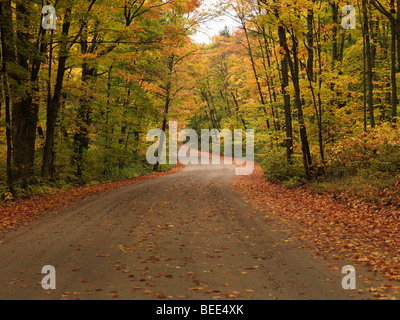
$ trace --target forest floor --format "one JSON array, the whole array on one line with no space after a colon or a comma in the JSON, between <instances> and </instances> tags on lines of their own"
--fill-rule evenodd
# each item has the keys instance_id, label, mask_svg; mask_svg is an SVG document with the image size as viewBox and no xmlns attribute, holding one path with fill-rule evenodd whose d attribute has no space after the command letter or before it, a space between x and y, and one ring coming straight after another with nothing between
<instances>
[{"instance_id":1,"label":"forest floor","mask_svg":"<svg viewBox=\"0 0 400 320\"><path fill-rule=\"evenodd\" d=\"M388 174L378 177L380 178L364 176L346 176L335 178L323 178L320 180L312 181L305 184L305 187L315 193L327 195L349 204L362 203L367 204L377 210L384 207L391 208L392 211L397 210L400 214L400 181L399 176Z\"/></svg>"},{"instance_id":2,"label":"forest floor","mask_svg":"<svg viewBox=\"0 0 400 320\"><path fill-rule=\"evenodd\" d=\"M337 200L302 189L291 190L266 182L259 166L251 176L236 176L232 165L190 165L167 173L161 173L131 180L78 189L1 205L0 221L2 232L0 239L1 271L0 280L0 299L202 299L206 300L247 299L257 300L284 299L400 299L399 240L399 223L396 212L387 209L375 212L362 204L352 207ZM40 284L43 277L41 270L44 265L54 265L57 276L57 289L44 291ZM357 290L342 289L342 266L353 265L357 272Z\"/></svg>"},{"instance_id":3,"label":"forest floor","mask_svg":"<svg viewBox=\"0 0 400 320\"><path fill-rule=\"evenodd\" d=\"M254 206L264 212L266 221L279 221L286 226L289 235L289 240L302 243L302 247L311 249L313 255L327 261L343 260L348 261L352 265L357 265L367 268L371 277L363 279L368 284L372 284L374 278L381 276L386 280L376 287L372 286L367 290L375 295L377 299L392 297L389 293L400 294L400 213L397 194L393 189L385 191L379 201L364 201L361 197L345 193L319 191L309 185L295 188L287 188L281 185L268 182L263 176L262 169L258 165L253 174L249 176L237 177L234 181L234 186L238 193L242 194ZM390 205L386 205L389 199ZM332 267L337 270L338 266Z\"/></svg>"}]
</instances>

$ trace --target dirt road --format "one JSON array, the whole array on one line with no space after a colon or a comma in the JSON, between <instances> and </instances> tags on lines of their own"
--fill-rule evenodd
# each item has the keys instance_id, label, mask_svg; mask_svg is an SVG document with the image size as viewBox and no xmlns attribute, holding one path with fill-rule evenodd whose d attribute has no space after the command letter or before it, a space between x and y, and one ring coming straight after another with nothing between
<instances>
[{"instance_id":1,"label":"dirt road","mask_svg":"<svg viewBox=\"0 0 400 320\"><path fill-rule=\"evenodd\" d=\"M285 225L264 221L262 213L253 208L234 192L230 184L235 174L234 167L227 165L189 165L179 173L127 186L95 196L68 207L57 213L48 213L38 220L9 233L0 239L1 272L0 277L0 299L204 299L208 300L219 299L342 299L373 298L367 294L359 295L357 291L344 291L341 285L343 275L338 271L326 268L326 263L314 259L306 249L298 249L291 243L289 247L285 240ZM44 290L41 285L42 277L41 270L44 265L53 265L56 270L56 290ZM359 281L357 290L363 288Z\"/></svg>"}]
</instances>

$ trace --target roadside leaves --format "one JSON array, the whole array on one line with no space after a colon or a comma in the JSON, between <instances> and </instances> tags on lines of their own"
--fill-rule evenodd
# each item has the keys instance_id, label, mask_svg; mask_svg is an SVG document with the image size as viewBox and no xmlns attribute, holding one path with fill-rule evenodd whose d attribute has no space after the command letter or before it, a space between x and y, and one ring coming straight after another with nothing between
<instances>
[{"instance_id":1,"label":"roadside leaves","mask_svg":"<svg viewBox=\"0 0 400 320\"><path fill-rule=\"evenodd\" d=\"M314 255L336 260L340 259L357 262L380 274L389 281L400 281L400 229L399 210L394 207L376 206L363 203L358 200L350 199L346 202L335 199L326 194L315 194L305 188L289 189L277 184L270 183L263 176L262 169L258 165L252 175L237 177L233 184L236 191L243 196L251 200L254 205L264 213L264 219L266 223L273 221L283 221L288 225L291 238L299 240L303 243L303 247L309 247L313 250ZM399 288L394 293L400 293ZM283 240L288 243L292 240ZM353 205L356 200L358 205Z\"/></svg>"}]
</instances>

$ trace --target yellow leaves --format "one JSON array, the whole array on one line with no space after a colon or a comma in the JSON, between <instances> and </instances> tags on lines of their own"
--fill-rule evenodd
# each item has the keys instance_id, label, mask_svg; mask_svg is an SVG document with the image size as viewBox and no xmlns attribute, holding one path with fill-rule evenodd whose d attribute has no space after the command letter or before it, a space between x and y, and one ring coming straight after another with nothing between
<instances>
[{"instance_id":1,"label":"yellow leaves","mask_svg":"<svg viewBox=\"0 0 400 320\"><path fill-rule=\"evenodd\" d=\"M126 250L126 246L122 245L118 245L119 250L124 253L128 253L130 251Z\"/></svg>"},{"instance_id":2,"label":"yellow leaves","mask_svg":"<svg viewBox=\"0 0 400 320\"><path fill-rule=\"evenodd\" d=\"M93 60L97 58L97 55L92 53L87 53L85 54L79 54L79 58L86 62L92 61Z\"/></svg>"},{"instance_id":3,"label":"yellow leaves","mask_svg":"<svg viewBox=\"0 0 400 320\"><path fill-rule=\"evenodd\" d=\"M232 291L234 292L224 295L228 298L233 299L239 298L241 296L241 292L239 291Z\"/></svg>"},{"instance_id":4,"label":"yellow leaves","mask_svg":"<svg viewBox=\"0 0 400 320\"><path fill-rule=\"evenodd\" d=\"M247 267L246 270L253 270L258 269L261 267L257 265L252 267Z\"/></svg>"}]
</instances>

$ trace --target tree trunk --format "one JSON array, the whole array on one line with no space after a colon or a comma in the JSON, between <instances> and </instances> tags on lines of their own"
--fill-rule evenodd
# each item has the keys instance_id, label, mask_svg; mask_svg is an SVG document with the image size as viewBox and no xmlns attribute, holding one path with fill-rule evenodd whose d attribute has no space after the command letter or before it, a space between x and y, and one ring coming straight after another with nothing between
<instances>
[{"instance_id":1,"label":"tree trunk","mask_svg":"<svg viewBox=\"0 0 400 320\"><path fill-rule=\"evenodd\" d=\"M307 71L310 81L314 81L314 31L313 29L314 25L313 20L314 22L314 14L313 9L309 9L308 11L307 18L307 50L308 54L307 65Z\"/></svg>"},{"instance_id":2,"label":"tree trunk","mask_svg":"<svg viewBox=\"0 0 400 320\"><path fill-rule=\"evenodd\" d=\"M300 135L302 148L303 158L303 162L307 178L310 178L310 169L312 162L308 139L307 135L307 131L304 118L303 109L303 104L301 98L301 92L299 78L299 72L298 45L298 41L295 35L292 36L293 44L293 62L288 64L291 65L291 71L292 79L295 91L295 104L297 109L298 115L298 119L300 127Z\"/></svg>"},{"instance_id":3,"label":"tree trunk","mask_svg":"<svg viewBox=\"0 0 400 320\"><path fill-rule=\"evenodd\" d=\"M41 174L43 178L48 178L51 173L52 156L54 152L54 148L55 128L56 126L61 97L66 64L68 52L66 41L69 33L70 23L69 19L71 14L71 9L67 7L63 25L61 38L63 39L60 44L59 58L57 76L53 98L49 95L47 103L47 121L46 140L44 150ZM51 73L51 56L52 48L50 48L50 55L49 64Z\"/></svg>"},{"instance_id":4,"label":"tree trunk","mask_svg":"<svg viewBox=\"0 0 400 320\"><path fill-rule=\"evenodd\" d=\"M392 118L395 122L395 120L397 116L397 107L398 101L397 90L396 69L396 39L397 35L396 34L396 29L395 22L393 19L391 22L391 33L392 31L391 40L391 80L392 92L391 96L392 114ZM398 43L398 46L400 46L400 43Z\"/></svg>"},{"instance_id":5,"label":"tree trunk","mask_svg":"<svg viewBox=\"0 0 400 320\"><path fill-rule=\"evenodd\" d=\"M333 25L332 48L332 65L334 69L336 65L336 63L338 60L338 40L337 42L338 34L338 27L339 9L338 4L334 1L331 5L332 13Z\"/></svg>"},{"instance_id":6,"label":"tree trunk","mask_svg":"<svg viewBox=\"0 0 400 320\"><path fill-rule=\"evenodd\" d=\"M14 179L21 179L22 186L26 187L33 171L36 135L36 130L38 119L38 105L34 96L38 89L36 84L40 64L40 60L34 59L31 74L29 68L30 53L29 49L33 47L30 41L32 36L29 33L30 24L29 15L29 11L25 3L21 2L16 5L16 18L18 22L17 35L17 63L22 71L24 72L13 80L17 80L18 91L24 90L25 94L21 96L20 94L14 96L12 112L12 127L13 163L15 168Z\"/></svg>"},{"instance_id":7,"label":"tree trunk","mask_svg":"<svg viewBox=\"0 0 400 320\"><path fill-rule=\"evenodd\" d=\"M246 121L243 118L240 113L239 106L237 99L234 93L232 91L231 94L233 98L235 104L237 116L239 117L245 129L246 131L247 129Z\"/></svg>"},{"instance_id":8,"label":"tree trunk","mask_svg":"<svg viewBox=\"0 0 400 320\"><path fill-rule=\"evenodd\" d=\"M91 107L92 95L88 92L80 96L80 104L77 119L77 128L74 137L75 146L74 157L76 165L76 176L80 179L83 177L84 151L89 149L89 129L91 125L91 114L92 110ZM86 60L82 64L82 73L81 80L83 88L90 88L93 78L97 77L97 69L89 64ZM81 46L81 54L93 53L97 46L96 41L93 41L89 48L88 35L88 28L86 24L83 31L80 42Z\"/></svg>"},{"instance_id":9,"label":"tree trunk","mask_svg":"<svg viewBox=\"0 0 400 320\"><path fill-rule=\"evenodd\" d=\"M293 148L293 133L292 116L290 96L286 89L289 85L289 77L288 56L288 52L286 51L287 45L286 31L281 25L278 30L280 46L286 50L281 62L282 92L284 99L285 120L286 140L287 156L287 160L290 164L292 161L292 155L294 151Z\"/></svg>"},{"instance_id":10,"label":"tree trunk","mask_svg":"<svg viewBox=\"0 0 400 320\"><path fill-rule=\"evenodd\" d=\"M243 19L241 22L244 30L248 47L248 51L251 62L254 75L256 81L262 107L263 110L265 115L268 116L267 110L266 110L265 106L265 102L258 74L256 68L250 41L247 28L246 23ZM267 120L267 126L270 130L270 126L268 118Z\"/></svg>"},{"instance_id":11,"label":"tree trunk","mask_svg":"<svg viewBox=\"0 0 400 320\"><path fill-rule=\"evenodd\" d=\"M368 94L368 104L370 120L371 127L374 128L375 126L374 108L373 101L373 62L372 57L370 37L369 18L368 10L366 0L362 0L364 19L365 43L366 47L367 67Z\"/></svg>"},{"instance_id":12,"label":"tree trunk","mask_svg":"<svg viewBox=\"0 0 400 320\"><path fill-rule=\"evenodd\" d=\"M165 134L166 132L167 126L168 116L171 100L171 91L172 81L171 77L173 72L175 57L174 53L169 57L168 62L168 71L169 71L166 85L165 104L164 109L164 113L162 126L162 130ZM163 150L164 141L160 141L160 146L158 152L158 157L161 158ZM157 171L159 167L159 160L154 166L153 171Z\"/></svg>"},{"instance_id":13,"label":"tree trunk","mask_svg":"<svg viewBox=\"0 0 400 320\"><path fill-rule=\"evenodd\" d=\"M397 5L397 15L395 18L396 40L397 42L397 72L400 72L400 0L398 0L396 1Z\"/></svg>"},{"instance_id":14,"label":"tree trunk","mask_svg":"<svg viewBox=\"0 0 400 320\"><path fill-rule=\"evenodd\" d=\"M11 118L10 97L10 93L8 81L8 72L7 63L15 60L15 56L13 53L13 39L12 30L13 30L11 13L12 14L10 1L2 1L0 5L0 15L2 22L0 25L1 40L2 66L3 75L2 77L4 89L6 131L7 153L6 157L7 167L7 184L12 195L15 196L13 172L12 169L12 153Z\"/></svg>"}]
</instances>

